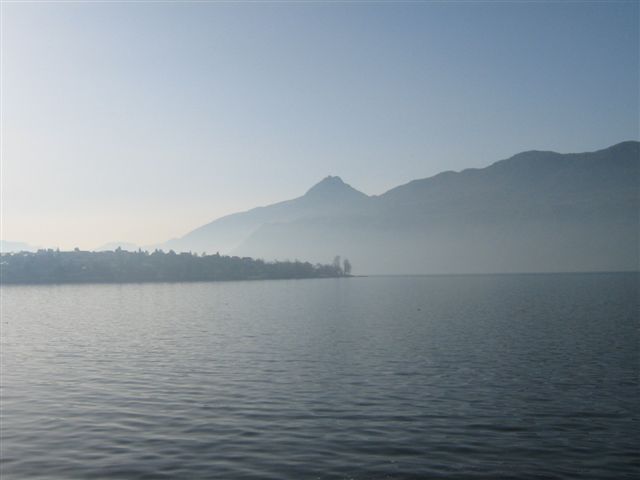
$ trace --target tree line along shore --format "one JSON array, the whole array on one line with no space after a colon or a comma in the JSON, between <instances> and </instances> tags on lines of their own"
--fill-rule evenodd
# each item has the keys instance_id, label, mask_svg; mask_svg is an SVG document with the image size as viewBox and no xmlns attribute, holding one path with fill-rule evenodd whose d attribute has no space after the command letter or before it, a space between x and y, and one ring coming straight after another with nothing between
<instances>
[{"instance_id":1,"label":"tree line along shore","mask_svg":"<svg viewBox=\"0 0 640 480\"><path fill-rule=\"evenodd\" d=\"M346 258L343 262L338 255L331 264L314 264L297 260L268 262L260 259L216 254L179 253L156 250L152 252L140 250L131 252L119 248L113 251L96 252L79 250L63 251L48 249L35 252L4 253L0 255L0 283L11 284L90 283L202 281L325 278L351 276L351 264Z\"/></svg>"}]
</instances>

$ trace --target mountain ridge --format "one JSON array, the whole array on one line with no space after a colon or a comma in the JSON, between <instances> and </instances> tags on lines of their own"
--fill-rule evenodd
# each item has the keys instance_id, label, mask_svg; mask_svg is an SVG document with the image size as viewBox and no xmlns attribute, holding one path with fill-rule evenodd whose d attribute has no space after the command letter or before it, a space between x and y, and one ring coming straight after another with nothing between
<instances>
[{"instance_id":1,"label":"mountain ridge","mask_svg":"<svg viewBox=\"0 0 640 480\"><path fill-rule=\"evenodd\" d=\"M218 251L226 253L230 251L262 224L277 222L290 222L311 215L331 214L349 207L356 208L369 198L366 194L360 192L342 181L340 177L328 176L313 186L302 195L293 199L281 201L271 205L256 207L246 211L224 216L195 229L178 239L171 240L160 246L178 251ZM216 244L210 241L210 236L217 236Z\"/></svg>"},{"instance_id":2,"label":"mountain ridge","mask_svg":"<svg viewBox=\"0 0 640 480\"><path fill-rule=\"evenodd\" d=\"M226 216L209 223L163 246L177 250L214 251L272 259L295 258L321 262L337 254L349 255L362 273L465 273L462 260L466 258L471 272L526 270L541 268L574 271L600 269L637 269L637 255L633 242L637 240L638 189L640 142L627 141L593 152L562 154L558 152L530 150L493 163L486 167L443 172L394 187L379 195L368 196L352 187L336 176L325 177L300 197ZM510 253L499 257L491 243ZM619 243L622 254L613 254L613 240ZM439 259L426 251L440 251L443 257ZM477 234L477 244L465 239ZM389 256L383 263L379 258L383 251ZM475 254L486 257L486 261L474 258ZM535 262L522 261L530 256Z\"/></svg>"}]
</instances>

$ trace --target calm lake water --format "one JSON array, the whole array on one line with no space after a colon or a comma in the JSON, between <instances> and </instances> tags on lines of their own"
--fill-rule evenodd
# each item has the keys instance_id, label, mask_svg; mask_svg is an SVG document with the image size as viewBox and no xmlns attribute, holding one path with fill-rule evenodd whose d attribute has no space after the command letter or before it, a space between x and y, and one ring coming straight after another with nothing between
<instances>
[{"instance_id":1,"label":"calm lake water","mask_svg":"<svg viewBox=\"0 0 640 480\"><path fill-rule=\"evenodd\" d=\"M407 479L420 478L635 478L639 471L639 276L635 274L590 274L582 275L534 275L395 277L215 283L33 286L2 286L2 428L1 433L2 479L33 478Z\"/></svg>"}]
</instances>

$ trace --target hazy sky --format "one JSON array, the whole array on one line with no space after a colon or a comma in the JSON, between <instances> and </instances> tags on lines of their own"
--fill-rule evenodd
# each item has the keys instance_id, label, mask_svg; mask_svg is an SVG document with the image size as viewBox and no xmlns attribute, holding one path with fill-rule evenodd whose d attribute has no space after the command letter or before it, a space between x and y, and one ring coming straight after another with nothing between
<instances>
[{"instance_id":1,"label":"hazy sky","mask_svg":"<svg viewBox=\"0 0 640 480\"><path fill-rule=\"evenodd\" d=\"M94 248L113 239L149 244L175 237L224 214L297 196L328 174L337 175L367 194L379 194L396 185L444 171L483 166L524 150L589 151L639 137L639 3L610 1L546 3L283 3L2 3L2 238L45 246Z\"/></svg>"}]
</instances>

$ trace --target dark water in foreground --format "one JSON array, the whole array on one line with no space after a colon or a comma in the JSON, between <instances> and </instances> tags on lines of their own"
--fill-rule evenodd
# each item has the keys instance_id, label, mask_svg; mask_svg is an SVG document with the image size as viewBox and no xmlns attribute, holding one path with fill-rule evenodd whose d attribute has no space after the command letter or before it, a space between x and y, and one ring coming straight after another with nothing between
<instances>
[{"instance_id":1,"label":"dark water in foreground","mask_svg":"<svg viewBox=\"0 0 640 480\"><path fill-rule=\"evenodd\" d=\"M2 287L2 479L29 478L234 478L277 479L336 478L354 479L455 478L633 478L639 473L639 390L638 275L631 274L505 276L395 277L220 283Z\"/></svg>"}]
</instances>

